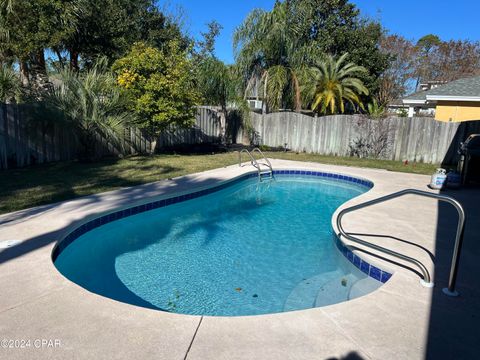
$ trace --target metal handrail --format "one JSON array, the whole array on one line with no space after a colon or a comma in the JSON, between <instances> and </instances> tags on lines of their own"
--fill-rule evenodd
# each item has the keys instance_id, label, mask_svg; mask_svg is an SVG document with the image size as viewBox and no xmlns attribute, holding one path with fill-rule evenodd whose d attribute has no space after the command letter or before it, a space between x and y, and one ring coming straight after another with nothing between
<instances>
[{"instance_id":1,"label":"metal handrail","mask_svg":"<svg viewBox=\"0 0 480 360\"><path fill-rule=\"evenodd\" d=\"M266 162L266 164L263 164L269 167L271 172L273 173L273 169L271 164L267 157L264 154L259 148L255 148L251 151L252 155L254 152L258 152Z\"/></svg>"},{"instance_id":2,"label":"metal handrail","mask_svg":"<svg viewBox=\"0 0 480 360\"><path fill-rule=\"evenodd\" d=\"M454 206L458 213L459 217L455 242L449 278L448 287L443 289L444 294L451 296L458 296L458 292L455 289L459 261L464 234L465 218L465 213L463 208L458 201L451 197L434 193L413 189L407 189L375 199L341 210L338 215L336 221L337 227L341 235L347 239L396 257L414 264L419 267L424 277L422 284L428 287L434 287L430 275L426 267L418 260L391 250L360 239L346 233L343 228L341 221L344 215L353 211L380 203L406 195L417 195L432 198L449 203Z\"/></svg>"},{"instance_id":3,"label":"metal handrail","mask_svg":"<svg viewBox=\"0 0 480 360\"><path fill-rule=\"evenodd\" d=\"M273 170L272 166L270 162L265 156L261 150L257 148L254 148L251 152L246 149L242 149L239 153L239 165L241 168L242 164L242 153L247 153L250 158L251 165L257 168L259 179L261 179L261 173L262 175L260 164L262 164L268 167L270 171L270 175L272 178L273 174ZM263 158L266 162L267 163L259 163L252 154L256 151L259 152Z\"/></svg>"},{"instance_id":4,"label":"metal handrail","mask_svg":"<svg viewBox=\"0 0 480 360\"><path fill-rule=\"evenodd\" d=\"M251 162L251 165L257 168L258 174L260 177L260 167L258 163L251 153L246 149L241 149L243 150L239 151L239 157L238 155L239 161L239 167L243 166L242 165L242 153L247 153L250 158Z\"/></svg>"}]
</instances>

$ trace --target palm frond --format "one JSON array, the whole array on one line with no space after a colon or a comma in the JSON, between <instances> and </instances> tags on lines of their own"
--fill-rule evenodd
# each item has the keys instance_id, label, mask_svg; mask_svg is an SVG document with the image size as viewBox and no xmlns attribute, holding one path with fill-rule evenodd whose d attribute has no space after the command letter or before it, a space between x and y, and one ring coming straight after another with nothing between
<instances>
[{"instance_id":1,"label":"palm frond","mask_svg":"<svg viewBox=\"0 0 480 360\"><path fill-rule=\"evenodd\" d=\"M316 95L314 95L312 103L312 110L322 113L334 113L338 112L345 113L345 102L351 104L353 109L357 105L363 109L363 105L360 99L360 95L368 95L369 91L365 86L363 82L357 75L365 73L366 69L351 63L346 63L348 54L344 54L336 60L330 55L316 65L317 75L315 79L316 85Z\"/></svg>"},{"instance_id":2,"label":"palm frond","mask_svg":"<svg viewBox=\"0 0 480 360\"><path fill-rule=\"evenodd\" d=\"M6 65L2 65L0 68L0 102L8 102L16 100L19 96L21 92L21 84L20 79L17 73L10 67Z\"/></svg>"},{"instance_id":3,"label":"palm frond","mask_svg":"<svg viewBox=\"0 0 480 360\"><path fill-rule=\"evenodd\" d=\"M48 102L64 114L63 118L83 141L84 147L93 146L95 137L99 137L116 147L119 151L123 151L123 147L127 140L124 136L126 127L134 123L135 115L127 109L129 100L121 89L116 86L116 78L110 73L106 71L106 60L101 59L89 71L79 74L69 69L61 70L59 85L55 86ZM88 153L92 148L84 150Z\"/></svg>"}]
</instances>

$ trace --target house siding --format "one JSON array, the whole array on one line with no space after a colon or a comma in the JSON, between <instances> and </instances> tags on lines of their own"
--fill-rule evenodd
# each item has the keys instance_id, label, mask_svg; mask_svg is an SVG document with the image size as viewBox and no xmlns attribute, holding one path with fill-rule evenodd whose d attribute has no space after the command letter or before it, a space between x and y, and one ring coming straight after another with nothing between
<instances>
[{"instance_id":1,"label":"house siding","mask_svg":"<svg viewBox=\"0 0 480 360\"><path fill-rule=\"evenodd\" d=\"M437 103L436 110L435 119L441 121L447 121L458 122L476 120L480 120L480 102L472 102L450 101L440 101Z\"/></svg>"}]
</instances>

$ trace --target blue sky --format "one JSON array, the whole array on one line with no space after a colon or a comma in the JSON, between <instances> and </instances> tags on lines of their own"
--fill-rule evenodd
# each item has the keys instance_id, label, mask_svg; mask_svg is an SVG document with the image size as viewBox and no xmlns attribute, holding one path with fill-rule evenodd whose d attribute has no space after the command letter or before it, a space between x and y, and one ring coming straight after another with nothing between
<instances>
[{"instance_id":1,"label":"blue sky","mask_svg":"<svg viewBox=\"0 0 480 360\"><path fill-rule=\"evenodd\" d=\"M363 15L379 20L392 33L397 33L415 40L426 34L434 33L444 40L461 39L480 40L480 28L478 18L480 11L480 0L458 0L453 2L445 0L352 0L360 9ZM169 3L171 8L178 4L184 11L186 15L186 30L194 37L200 36L200 31L206 31L206 23L214 19L218 21L224 28L217 42L216 51L218 57L229 63L233 62L232 35L235 29L253 8L261 8L271 10L275 0L238 0L234 1L204 0L171 0Z\"/></svg>"}]
</instances>

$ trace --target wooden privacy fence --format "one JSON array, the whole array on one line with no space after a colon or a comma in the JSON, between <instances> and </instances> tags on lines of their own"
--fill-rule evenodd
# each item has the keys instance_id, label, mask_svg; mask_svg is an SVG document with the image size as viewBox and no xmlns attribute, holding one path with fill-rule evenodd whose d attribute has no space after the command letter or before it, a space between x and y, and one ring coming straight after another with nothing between
<instances>
[{"instance_id":1,"label":"wooden privacy fence","mask_svg":"<svg viewBox=\"0 0 480 360\"><path fill-rule=\"evenodd\" d=\"M74 132L61 121L56 121L58 115L50 112L38 105L26 105L0 104L0 170L5 169L55 161L70 160L76 159L79 153L79 144ZM188 129L181 129L169 128L158 140L157 146L162 147L173 146L179 144L193 144L219 142L221 133L220 114L212 107L199 107L194 126ZM145 153L149 152L151 145L140 129L128 128L125 132L124 153L128 154ZM98 137L95 150L97 156L118 155L119 150L110 144L106 140Z\"/></svg>"},{"instance_id":2,"label":"wooden privacy fence","mask_svg":"<svg viewBox=\"0 0 480 360\"><path fill-rule=\"evenodd\" d=\"M194 126L188 129L169 128L158 140L157 147L167 147L182 144L220 143L223 131L227 141L237 143L247 143L252 140L255 144L276 147L286 147L294 151L343 156L354 154L361 156L376 156L380 158L394 160L407 160L431 163L444 163L453 164L458 158L457 152L460 142L465 140L469 134L480 133L480 120L460 123L445 123L426 117L407 118L391 117L374 121L358 115L340 115L321 117L314 117L292 112L282 112L263 115L251 113L251 131L247 134L237 113L230 116L222 128L221 114L214 107L199 107ZM32 164L77 159L79 145L74 133L60 122L55 122L51 113L45 113L41 116L32 116L33 113L41 111L38 107L0 104L0 169L26 166ZM151 145L140 129L126 129L126 154L132 154L149 152ZM103 139L98 138L96 150L98 156L118 154L118 150Z\"/></svg>"},{"instance_id":3,"label":"wooden privacy fence","mask_svg":"<svg viewBox=\"0 0 480 360\"><path fill-rule=\"evenodd\" d=\"M73 159L76 153L76 140L70 131L63 127L58 126L53 122L37 119L35 115L40 109L33 106L26 106L0 104L0 169L5 169L11 167L22 167L30 164Z\"/></svg>"},{"instance_id":4,"label":"wooden privacy fence","mask_svg":"<svg viewBox=\"0 0 480 360\"><path fill-rule=\"evenodd\" d=\"M192 128L185 129L171 128L164 132L158 139L157 147L168 147L183 144L219 143L221 139L221 116L215 107L201 106L197 108L197 114L195 119L195 123Z\"/></svg>"},{"instance_id":5,"label":"wooden privacy fence","mask_svg":"<svg viewBox=\"0 0 480 360\"><path fill-rule=\"evenodd\" d=\"M449 123L437 121L429 117L404 118L400 117L389 117L384 119L372 120L360 115L339 115L320 117L314 117L292 112L281 112L262 115L255 113L251 115L251 124L258 144L274 147L286 147L294 151L343 156L350 155L355 151L356 145L370 143L379 158L394 160L406 160L430 163L442 163L451 164L455 163L458 157L457 152L460 142L464 141L469 134L480 133L480 121L473 121L458 123ZM236 138L239 143L244 138L241 130Z\"/></svg>"}]
</instances>

